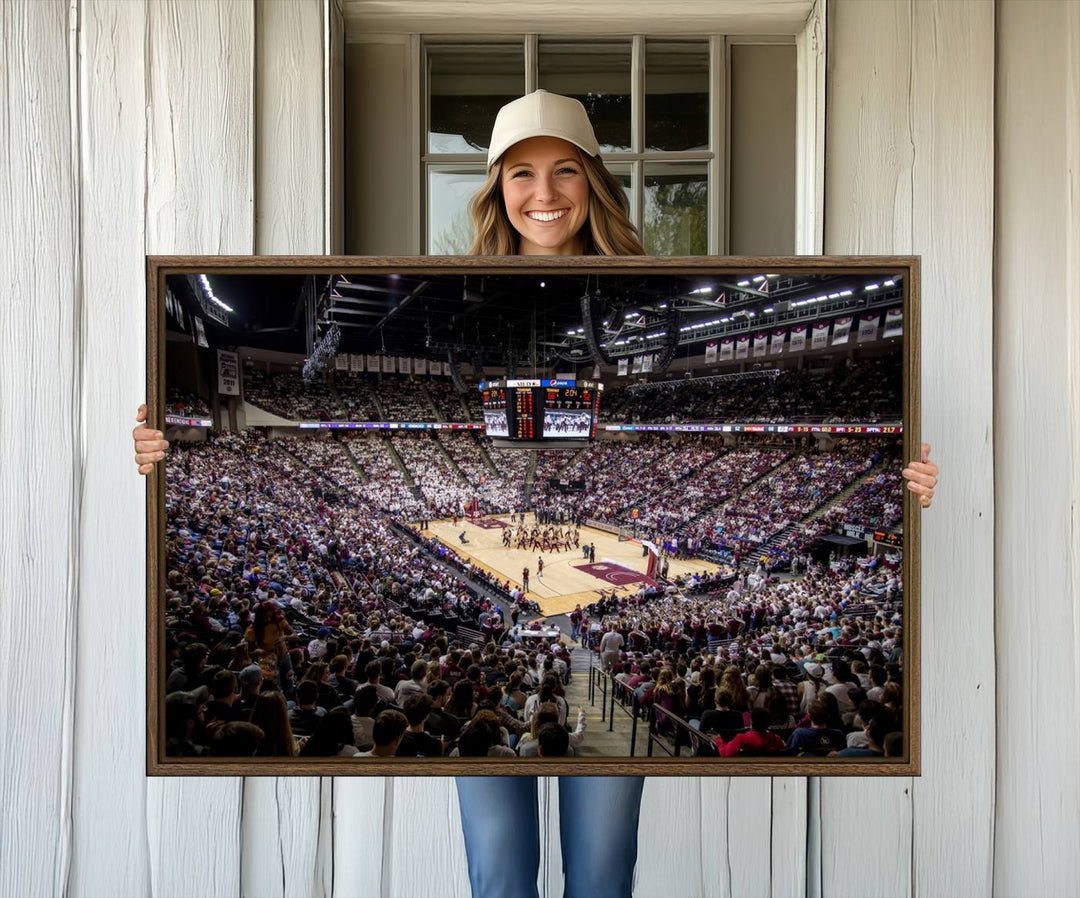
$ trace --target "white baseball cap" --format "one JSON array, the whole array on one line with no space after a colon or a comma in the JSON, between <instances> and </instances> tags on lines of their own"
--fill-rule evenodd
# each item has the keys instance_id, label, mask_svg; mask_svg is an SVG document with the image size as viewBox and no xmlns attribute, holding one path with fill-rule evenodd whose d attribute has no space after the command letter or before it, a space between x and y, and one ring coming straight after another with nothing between
<instances>
[{"instance_id":1,"label":"white baseball cap","mask_svg":"<svg viewBox=\"0 0 1080 898\"><path fill-rule=\"evenodd\" d=\"M499 110L493 127L487 159L489 169L511 146L530 137L549 136L567 140L589 155L596 156L600 149L590 121L583 105L575 99L541 90L537 90L505 105Z\"/></svg>"}]
</instances>

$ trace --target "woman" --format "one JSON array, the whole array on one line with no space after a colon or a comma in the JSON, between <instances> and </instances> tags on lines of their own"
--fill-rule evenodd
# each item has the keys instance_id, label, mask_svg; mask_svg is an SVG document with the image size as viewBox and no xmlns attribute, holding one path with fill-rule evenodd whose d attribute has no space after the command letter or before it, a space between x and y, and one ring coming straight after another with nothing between
<instances>
[{"instance_id":1,"label":"woman","mask_svg":"<svg viewBox=\"0 0 1080 898\"><path fill-rule=\"evenodd\" d=\"M745 712L750 712L752 700L744 681L741 672L737 666L729 665L725 669L721 679L720 688L728 691L731 697L730 709Z\"/></svg>"},{"instance_id":2,"label":"woman","mask_svg":"<svg viewBox=\"0 0 1080 898\"><path fill-rule=\"evenodd\" d=\"M273 601L263 601L256 606L252 624L246 630L244 636L251 652L259 650L272 652L278 660L278 674L281 682L286 683L291 680L293 674L291 662L285 637L293 635L293 629L286 619L283 609Z\"/></svg>"},{"instance_id":3,"label":"woman","mask_svg":"<svg viewBox=\"0 0 1080 898\"><path fill-rule=\"evenodd\" d=\"M354 734L349 712L343 707L335 707L320 719L313 733L298 754L302 757L355 757L360 754L354 743Z\"/></svg>"},{"instance_id":4,"label":"woman","mask_svg":"<svg viewBox=\"0 0 1080 898\"><path fill-rule=\"evenodd\" d=\"M687 687L687 705L686 712L688 717L700 719L704 712L715 708L716 677L715 669L711 665L707 665L700 672L698 680Z\"/></svg>"},{"instance_id":5,"label":"woman","mask_svg":"<svg viewBox=\"0 0 1080 898\"><path fill-rule=\"evenodd\" d=\"M661 712L665 710L680 716L685 715L685 698L681 685L683 681L674 677L673 671L668 668L663 668L659 673L656 684L652 692L652 702L657 709L656 722L658 727L668 727L668 718Z\"/></svg>"},{"instance_id":6,"label":"woman","mask_svg":"<svg viewBox=\"0 0 1080 898\"><path fill-rule=\"evenodd\" d=\"M329 682L330 673L329 666L324 662L315 662L308 668L303 677L302 681L311 681L316 683L318 690L316 704L328 711L343 704L340 698Z\"/></svg>"},{"instance_id":7,"label":"woman","mask_svg":"<svg viewBox=\"0 0 1080 898\"><path fill-rule=\"evenodd\" d=\"M454 686L451 699L447 706L447 711L458 718L472 719L477 712L478 708L474 696L474 689L471 681L463 679Z\"/></svg>"},{"instance_id":8,"label":"woman","mask_svg":"<svg viewBox=\"0 0 1080 898\"><path fill-rule=\"evenodd\" d=\"M831 675L832 683L826 688L826 692L834 696L837 701L840 715L845 727L850 729L858 703L862 697L862 692L857 680L851 671L849 664L844 659L836 659L831 666Z\"/></svg>"},{"instance_id":9,"label":"woman","mask_svg":"<svg viewBox=\"0 0 1080 898\"><path fill-rule=\"evenodd\" d=\"M535 714L540 704L549 702L556 705L559 714L557 722L561 725L565 726L568 713L568 707L565 698L559 694L561 690L557 675L548 672L544 677L539 691L529 696L525 703L523 718L525 724L531 726Z\"/></svg>"},{"instance_id":10,"label":"woman","mask_svg":"<svg viewBox=\"0 0 1080 898\"><path fill-rule=\"evenodd\" d=\"M772 679L771 672L766 665L758 665L753 676L753 684L747 690L750 700L750 710L766 707L766 694L772 687Z\"/></svg>"},{"instance_id":11,"label":"woman","mask_svg":"<svg viewBox=\"0 0 1080 898\"><path fill-rule=\"evenodd\" d=\"M547 723L553 723L558 724L559 708L553 703L540 703L533 718L531 728L527 734L522 737L517 747L517 754L522 757L538 757L539 731L542 726ZM567 756L574 756L576 748L583 742L586 723L584 710L580 705L577 709L577 717L575 729L569 732L569 744Z\"/></svg>"},{"instance_id":12,"label":"woman","mask_svg":"<svg viewBox=\"0 0 1080 898\"><path fill-rule=\"evenodd\" d=\"M487 180L469 206L475 235L471 253L489 255L640 255L644 252L628 213L628 202L621 187L600 161L598 144L583 106L575 100L539 90L506 104L498 114L489 144ZM559 779L561 836L566 898L577 895L630 896L637 850L637 828L643 777L563 777ZM539 861L539 814L536 781L533 777L461 777L457 781L473 898L536 896ZM168 446L161 433L139 425L133 431L140 474L149 472ZM909 488L928 507L933 494L938 468L928 461L929 446L923 445L922 459L905 470ZM146 408L141 406L136 420L145 422Z\"/></svg>"},{"instance_id":13,"label":"woman","mask_svg":"<svg viewBox=\"0 0 1080 898\"><path fill-rule=\"evenodd\" d=\"M283 694L278 691L262 692L255 703L250 722L262 729L264 736L255 752L255 756L288 757L296 757L298 752L289 720L286 702Z\"/></svg>"},{"instance_id":14,"label":"woman","mask_svg":"<svg viewBox=\"0 0 1080 898\"><path fill-rule=\"evenodd\" d=\"M523 674L520 669L510 675L502 701L502 705L512 714L517 715L523 710L527 697L521 689Z\"/></svg>"}]
</instances>

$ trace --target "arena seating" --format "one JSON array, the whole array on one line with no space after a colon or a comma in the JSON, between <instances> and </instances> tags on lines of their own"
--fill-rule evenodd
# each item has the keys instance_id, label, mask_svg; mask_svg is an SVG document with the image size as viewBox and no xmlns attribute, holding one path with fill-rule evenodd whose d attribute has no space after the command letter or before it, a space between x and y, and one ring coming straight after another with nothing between
<instances>
[{"instance_id":1,"label":"arena seating","mask_svg":"<svg viewBox=\"0 0 1080 898\"><path fill-rule=\"evenodd\" d=\"M542 677L533 655L497 638L507 612L519 597L512 589L407 526L406 521L453 512L479 492L492 507L511 508L522 501L529 450L489 450L499 475L490 472L472 432L356 433L268 438L253 428L241 434L217 433L207 442L173 446L166 469L166 633L182 658L191 643L207 644L209 656L198 670L171 669L184 690L209 681L219 668L242 672L253 664L294 702L296 683L328 649L345 656L348 667L318 699L334 706L351 702L368 660L380 660L390 689L409 676L412 661L425 660L436 678L467 679L472 662L484 668L488 685L524 669L523 689L535 692ZM715 574L689 575L608 598L587 610L585 642L595 645L606 630L618 630L634 651L619 661L628 681L646 662L671 671L675 691L623 690L638 711L652 703L686 720L715 707L718 692L694 690L706 668L739 679L752 707L776 706L777 686L763 687L776 668L790 669L796 699L775 732L790 731L807 713L806 693L832 690L807 674L807 665L847 661L853 669L850 696L869 696L895 711L903 644L901 555L816 564L806 555L814 538L842 523L887 529L901 521L898 440L838 440L828 453L764 446L752 439L726 449L710 438L649 435L639 441L601 440L582 450L543 450L538 458L534 504L622 523L637 506L638 524L662 540L675 533L692 552L763 545L788 523L800 524L795 537L773 549L795 559L803 575L781 578L727 564ZM282 608L291 625L289 664L246 643L254 613L267 600ZM170 754L220 750L211 732L199 730L195 739L167 739ZM844 693L833 708L846 739L856 746L862 731ZM562 469L564 478L586 480L585 493L565 496L549 489L546 479ZM274 381L274 396L293 412L311 399L286 400L292 381ZM502 724L516 739L524 736L524 721L512 713ZM328 388L314 404L335 398ZM822 514L803 529L805 517Z\"/></svg>"}]
</instances>

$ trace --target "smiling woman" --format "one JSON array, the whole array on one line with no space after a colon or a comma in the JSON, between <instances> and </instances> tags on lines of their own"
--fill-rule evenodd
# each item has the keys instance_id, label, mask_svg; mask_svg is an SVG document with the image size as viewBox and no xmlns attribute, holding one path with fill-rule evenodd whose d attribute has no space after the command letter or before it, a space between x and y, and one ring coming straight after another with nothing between
<instances>
[{"instance_id":1,"label":"smiling woman","mask_svg":"<svg viewBox=\"0 0 1080 898\"><path fill-rule=\"evenodd\" d=\"M521 141L507 151L501 166L501 186L506 212L511 224L520 235L519 252L524 255L582 255L583 239L579 233L588 215L589 188L578 149L561 138L541 136Z\"/></svg>"},{"instance_id":2,"label":"smiling woman","mask_svg":"<svg viewBox=\"0 0 1080 898\"><path fill-rule=\"evenodd\" d=\"M571 98L538 90L503 106L495 121L488 154L488 178L469 204L475 235L471 255L644 255L644 250L629 217L629 205L622 187L601 161L597 142L583 105Z\"/></svg>"}]
</instances>

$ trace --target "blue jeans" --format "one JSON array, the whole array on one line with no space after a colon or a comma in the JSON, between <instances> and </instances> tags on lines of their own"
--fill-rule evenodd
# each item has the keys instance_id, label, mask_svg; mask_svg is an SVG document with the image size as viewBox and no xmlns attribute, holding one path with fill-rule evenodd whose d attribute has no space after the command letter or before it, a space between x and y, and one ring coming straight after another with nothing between
<instances>
[{"instance_id":1,"label":"blue jeans","mask_svg":"<svg viewBox=\"0 0 1080 898\"><path fill-rule=\"evenodd\" d=\"M564 880L563 898L631 898L633 877L637 854L637 832L644 777L597 777L559 776L559 811ZM492 776L488 777L460 777L456 779L473 898L538 898L537 880L539 869L539 813L536 777Z\"/></svg>"}]
</instances>

